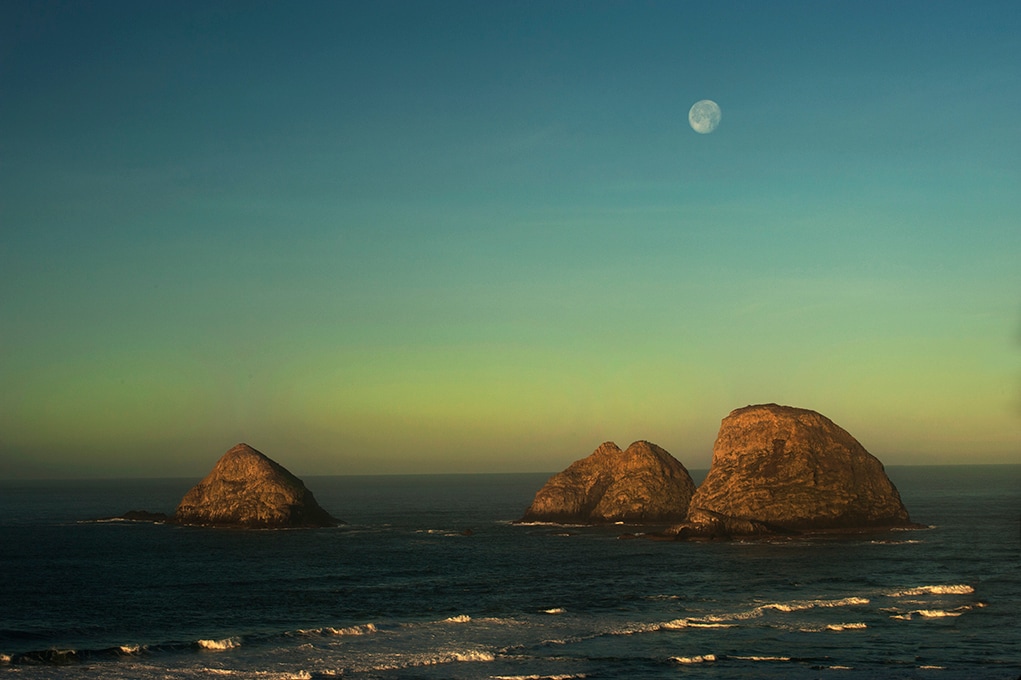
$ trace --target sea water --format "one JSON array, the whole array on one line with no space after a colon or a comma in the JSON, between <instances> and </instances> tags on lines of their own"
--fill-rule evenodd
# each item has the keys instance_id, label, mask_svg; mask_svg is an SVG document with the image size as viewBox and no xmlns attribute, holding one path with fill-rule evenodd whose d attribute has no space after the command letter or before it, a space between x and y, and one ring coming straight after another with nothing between
<instances>
[{"instance_id":1,"label":"sea water","mask_svg":"<svg viewBox=\"0 0 1021 680\"><path fill-rule=\"evenodd\" d=\"M1016 678L1021 672L1021 466L891 467L887 470L921 529L834 537L799 537L712 543L659 542L638 537L644 526L514 525L548 474L345 477L309 477L305 480L323 506L348 524L334 529L266 531L216 530L98 519L137 509L169 512L195 479L0 483L0 675L22 678L679 678Z\"/></svg>"}]
</instances>

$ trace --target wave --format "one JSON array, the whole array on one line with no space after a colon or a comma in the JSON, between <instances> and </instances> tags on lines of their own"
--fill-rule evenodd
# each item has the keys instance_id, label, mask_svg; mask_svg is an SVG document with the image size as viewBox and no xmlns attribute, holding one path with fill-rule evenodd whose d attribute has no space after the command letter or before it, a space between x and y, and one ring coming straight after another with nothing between
<instances>
[{"instance_id":1,"label":"wave","mask_svg":"<svg viewBox=\"0 0 1021 680\"><path fill-rule=\"evenodd\" d=\"M567 609L560 607L556 607L544 610L543 609L543 613L552 615L556 615L565 613Z\"/></svg>"},{"instance_id":2,"label":"wave","mask_svg":"<svg viewBox=\"0 0 1021 680\"><path fill-rule=\"evenodd\" d=\"M901 591L890 593L888 597L900 597L926 595L957 595L970 594L975 592L973 586L963 584L957 585L925 585Z\"/></svg>"},{"instance_id":3,"label":"wave","mask_svg":"<svg viewBox=\"0 0 1021 680\"><path fill-rule=\"evenodd\" d=\"M768 611L776 611L784 613L803 611L815 608L829 608L862 606L870 604L871 600L863 597L854 596L837 599L800 600L788 602L772 602L759 605L750 610L731 614L709 615L704 617L689 619L689 621L710 623L745 620L762 617Z\"/></svg>"},{"instance_id":4,"label":"wave","mask_svg":"<svg viewBox=\"0 0 1021 680\"><path fill-rule=\"evenodd\" d=\"M212 651L223 651L235 648L241 646L241 639L235 636L218 640L212 639L198 639L195 644L201 649Z\"/></svg>"},{"instance_id":5,"label":"wave","mask_svg":"<svg viewBox=\"0 0 1021 680\"><path fill-rule=\"evenodd\" d=\"M148 645L130 644L113 647L88 649L56 648L29 651L15 654L0 654L0 663L14 665L28 664L33 665L64 665L81 663L97 660L114 660L128 656L136 656L150 652Z\"/></svg>"},{"instance_id":6,"label":"wave","mask_svg":"<svg viewBox=\"0 0 1021 680\"><path fill-rule=\"evenodd\" d=\"M361 636L378 632L377 626L371 622L366 624L340 628L334 627L324 627L312 629L300 629L296 631L296 634L304 636Z\"/></svg>"},{"instance_id":7,"label":"wave","mask_svg":"<svg viewBox=\"0 0 1021 680\"><path fill-rule=\"evenodd\" d=\"M790 662L792 657L780 656L733 656L728 658L745 661L764 662Z\"/></svg>"},{"instance_id":8,"label":"wave","mask_svg":"<svg viewBox=\"0 0 1021 680\"><path fill-rule=\"evenodd\" d=\"M722 623L718 622L707 622L703 620L690 618L682 618L666 622L658 626L662 629L671 630L690 628L728 628L735 627L735 624Z\"/></svg>"},{"instance_id":9,"label":"wave","mask_svg":"<svg viewBox=\"0 0 1021 680\"><path fill-rule=\"evenodd\" d=\"M962 606L950 610L940 609L920 609L893 615L890 618L902 620L912 620L915 616L932 619L939 618L949 618L961 616L964 612L968 611L973 607L967 606Z\"/></svg>"},{"instance_id":10,"label":"wave","mask_svg":"<svg viewBox=\"0 0 1021 680\"><path fill-rule=\"evenodd\" d=\"M717 659L716 655L712 654L707 654L705 655L701 655L686 657L679 656L671 657L671 660L683 664L693 664L711 662L715 662Z\"/></svg>"},{"instance_id":11,"label":"wave","mask_svg":"<svg viewBox=\"0 0 1021 680\"><path fill-rule=\"evenodd\" d=\"M826 625L826 630L836 632L841 632L849 630L862 630L867 628L866 624L862 622L830 624Z\"/></svg>"},{"instance_id":12,"label":"wave","mask_svg":"<svg viewBox=\"0 0 1021 680\"><path fill-rule=\"evenodd\" d=\"M483 663L495 661L496 656L493 652L477 649L470 649L466 650L455 650L406 656L400 654L394 662L376 664L367 670L374 671L399 671L408 668L443 665L453 663Z\"/></svg>"},{"instance_id":13,"label":"wave","mask_svg":"<svg viewBox=\"0 0 1021 680\"><path fill-rule=\"evenodd\" d=\"M471 616L467 615L456 615L440 621L440 623L468 623L472 621Z\"/></svg>"},{"instance_id":14,"label":"wave","mask_svg":"<svg viewBox=\"0 0 1021 680\"><path fill-rule=\"evenodd\" d=\"M563 674L541 675L536 674L528 675L509 675L491 676L492 680L580 680L588 677L582 673L580 674Z\"/></svg>"}]
</instances>

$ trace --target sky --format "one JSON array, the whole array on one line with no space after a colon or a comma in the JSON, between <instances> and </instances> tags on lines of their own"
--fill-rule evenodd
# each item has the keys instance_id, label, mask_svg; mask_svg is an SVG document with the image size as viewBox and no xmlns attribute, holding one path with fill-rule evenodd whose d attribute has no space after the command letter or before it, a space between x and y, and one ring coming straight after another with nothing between
<instances>
[{"instance_id":1,"label":"sky","mask_svg":"<svg viewBox=\"0 0 1021 680\"><path fill-rule=\"evenodd\" d=\"M1021 6L1016 2L571 2L131 2L8 2L0 14L0 478L201 476L235 443L245 441L300 475L557 471L609 440L657 442L691 469L707 469L720 419L746 404L773 402L817 410L845 428L885 464L1020 463L1021 443ZM712 134L698 134L688 125L687 110L702 98L718 102L723 120Z\"/></svg>"}]
</instances>

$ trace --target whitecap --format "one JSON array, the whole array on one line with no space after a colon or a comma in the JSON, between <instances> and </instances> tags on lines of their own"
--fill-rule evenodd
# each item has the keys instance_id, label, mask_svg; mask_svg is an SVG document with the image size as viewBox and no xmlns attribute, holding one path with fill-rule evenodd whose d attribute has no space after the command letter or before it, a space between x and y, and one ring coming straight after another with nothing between
<instances>
[{"instance_id":1,"label":"whitecap","mask_svg":"<svg viewBox=\"0 0 1021 680\"><path fill-rule=\"evenodd\" d=\"M974 587L964 584L958 584L956 585L926 585L895 592L888 595L892 597L916 596L929 594L934 595L961 595L974 593Z\"/></svg>"},{"instance_id":2,"label":"whitecap","mask_svg":"<svg viewBox=\"0 0 1021 680\"><path fill-rule=\"evenodd\" d=\"M530 675L518 675L508 676L504 675L498 676L491 676L492 680L580 680L588 677L586 674L563 674L543 675L534 674Z\"/></svg>"},{"instance_id":3,"label":"whitecap","mask_svg":"<svg viewBox=\"0 0 1021 680\"><path fill-rule=\"evenodd\" d=\"M731 628L736 626L733 624L718 622L708 622L704 620L693 618L680 618L660 624L659 628L670 630L674 630L688 628Z\"/></svg>"},{"instance_id":4,"label":"whitecap","mask_svg":"<svg viewBox=\"0 0 1021 680\"><path fill-rule=\"evenodd\" d=\"M544 610L544 613L552 615L556 615L565 613L567 609L560 607L556 607Z\"/></svg>"},{"instance_id":5,"label":"whitecap","mask_svg":"<svg viewBox=\"0 0 1021 680\"><path fill-rule=\"evenodd\" d=\"M944 670L945 668L944 666L934 665L923 665L918 667L919 669L924 670Z\"/></svg>"},{"instance_id":6,"label":"whitecap","mask_svg":"<svg viewBox=\"0 0 1021 680\"><path fill-rule=\"evenodd\" d=\"M729 657L739 660L759 662L787 662L791 661L791 657L781 656L756 656L739 656Z\"/></svg>"},{"instance_id":7,"label":"whitecap","mask_svg":"<svg viewBox=\"0 0 1021 680\"><path fill-rule=\"evenodd\" d=\"M707 654L705 655L699 655L687 657L675 656L670 659L676 662L683 664L693 664L709 662L713 662L717 660L717 657L713 654Z\"/></svg>"},{"instance_id":8,"label":"whitecap","mask_svg":"<svg viewBox=\"0 0 1021 680\"><path fill-rule=\"evenodd\" d=\"M375 633L377 632L377 627L371 622L366 624L340 628L328 627L321 629L321 634L333 636L358 636Z\"/></svg>"},{"instance_id":9,"label":"whitecap","mask_svg":"<svg viewBox=\"0 0 1021 680\"><path fill-rule=\"evenodd\" d=\"M956 617L961 616L962 612L960 611L934 610L923 609L917 610L911 613L927 618L937 618Z\"/></svg>"},{"instance_id":10,"label":"whitecap","mask_svg":"<svg viewBox=\"0 0 1021 680\"><path fill-rule=\"evenodd\" d=\"M231 637L219 640L207 639L199 639L196 643L200 648L212 651L222 651L238 647L242 644L239 637Z\"/></svg>"},{"instance_id":11,"label":"whitecap","mask_svg":"<svg viewBox=\"0 0 1021 680\"><path fill-rule=\"evenodd\" d=\"M852 623L828 624L825 630L837 632L842 632L848 630L859 630L866 629L867 625L862 622L856 622Z\"/></svg>"},{"instance_id":12,"label":"whitecap","mask_svg":"<svg viewBox=\"0 0 1021 680\"><path fill-rule=\"evenodd\" d=\"M471 622L472 618L468 615L457 615L448 618L441 621L441 623L466 623Z\"/></svg>"}]
</instances>

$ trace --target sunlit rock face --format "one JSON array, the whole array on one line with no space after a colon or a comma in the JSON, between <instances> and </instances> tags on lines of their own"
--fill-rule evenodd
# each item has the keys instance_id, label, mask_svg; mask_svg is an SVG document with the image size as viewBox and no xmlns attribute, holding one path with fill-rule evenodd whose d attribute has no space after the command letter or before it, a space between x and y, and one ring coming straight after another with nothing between
<instances>
[{"instance_id":1,"label":"sunlit rock face","mask_svg":"<svg viewBox=\"0 0 1021 680\"><path fill-rule=\"evenodd\" d=\"M605 442L588 457L575 462L563 471L553 476L537 493L521 521L575 522L580 523L677 521L685 517L695 487L686 468L664 449L645 441L636 441L624 452L613 442Z\"/></svg>"},{"instance_id":2,"label":"sunlit rock face","mask_svg":"<svg viewBox=\"0 0 1021 680\"><path fill-rule=\"evenodd\" d=\"M172 519L177 524L255 528L320 527L336 526L339 522L322 509L301 480L254 448L242 443L235 446L222 456L210 473L183 497Z\"/></svg>"},{"instance_id":3,"label":"sunlit rock face","mask_svg":"<svg viewBox=\"0 0 1021 680\"><path fill-rule=\"evenodd\" d=\"M738 408L723 420L714 447L710 471L691 500L687 527L678 527L678 531L695 536L721 534L744 535L783 531L828 530L904 526L909 524L909 514L879 460L870 454L855 438L821 414L810 410L770 404Z\"/></svg>"}]
</instances>

